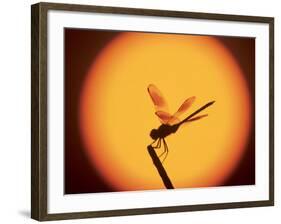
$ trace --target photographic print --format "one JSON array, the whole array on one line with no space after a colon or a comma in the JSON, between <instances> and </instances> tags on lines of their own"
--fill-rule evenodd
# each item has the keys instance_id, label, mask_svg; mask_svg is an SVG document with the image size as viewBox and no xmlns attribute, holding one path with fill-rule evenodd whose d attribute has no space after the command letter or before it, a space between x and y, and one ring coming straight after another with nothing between
<instances>
[{"instance_id":1,"label":"photographic print","mask_svg":"<svg viewBox=\"0 0 281 224\"><path fill-rule=\"evenodd\" d=\"M232 15L160 10L49 3L39 3L32 6L31 91L31 157L31 217L39 221L178 212L266 206L274 206L274 18L270 17Z\"/></svg>"},{"instance_id":2,"label":"photographic print","mask_svg":"<svg viewBox=\"0 0 281 224\"><path fill-rule=\"evenodd\" d=\"M64 28L64 60L65 138L65 194L109 192L152 190L250 185L255 185L255 38L143 32L132 32L86 29L78 29Z\"/></svg>"}]
</instances>

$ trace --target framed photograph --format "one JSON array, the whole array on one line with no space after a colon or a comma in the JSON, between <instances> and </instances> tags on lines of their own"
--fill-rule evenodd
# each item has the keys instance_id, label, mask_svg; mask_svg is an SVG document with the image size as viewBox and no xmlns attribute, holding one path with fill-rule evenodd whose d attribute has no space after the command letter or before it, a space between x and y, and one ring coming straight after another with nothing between
<instances>
[{"instance_id":1,"label":"framed photograph","mask_svg":"<svg viewBox=\"0 0 281 224\"><path fill-rule=\"evenodd\" d=\"M32 200L31 217L39 221L50 220L161 213L262 206L272 206L274 202L274 18L264 17L172 11L47 3L32 4Z\"/></svg>"}]
</instances>

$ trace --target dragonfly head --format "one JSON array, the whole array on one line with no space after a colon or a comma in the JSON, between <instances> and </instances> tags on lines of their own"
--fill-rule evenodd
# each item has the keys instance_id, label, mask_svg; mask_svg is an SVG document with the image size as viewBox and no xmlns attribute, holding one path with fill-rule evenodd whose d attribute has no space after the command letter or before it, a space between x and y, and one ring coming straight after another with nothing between
<instances>
[{"instance_id":1,"label":"dragonfly head","mask_svg":"<svg viewBox=\"0 0 281 224\"><path fill-rule=\"evenodd\" d=\"M152 129L150 133L150 137L154 140L158 139L159 137L158 131L156 129Z\"/></svg>"}]
</instances>

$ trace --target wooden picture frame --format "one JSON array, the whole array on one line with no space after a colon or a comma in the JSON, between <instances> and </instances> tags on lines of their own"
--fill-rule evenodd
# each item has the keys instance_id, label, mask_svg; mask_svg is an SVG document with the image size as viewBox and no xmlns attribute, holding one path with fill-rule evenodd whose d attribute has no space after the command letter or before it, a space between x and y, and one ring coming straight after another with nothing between
<instances>
[{"instance_id":1,"label":"wooden picture frame","mask_svg":"<svg viewBox=\"0 0 281 224\"><path fill-rule=\"evenodd\" d=\"M32 60L31 69L31 95L32 139L31 149L32 155L31 172L31 218L41 221L67 219L73 219L116 216L179 212L233 208L268 206L273 206L274 202L274 18L268 17L229 15L191 12L125 8L82 5L62 4L50 3L39 3L31 6L31 26L32 30L31 37L32 41L31 56ZM126 15L144 17L153 17L169 19L191 19L209 21L217 21L247 23L264 24L268 32L268 62L269 103L268 113L269 115L268 123L269 129L268 161L267 186L268 190L267 199L246 201L209 203L169 206L157 206L123 209L93 210L83 211L50 213L48 208L49 204L48 181L49 181L48 152L49 148L48 139L48 123L49 103L48 94L49 88L48 75L49 57L48 52L49 44L48 28L49 24L48 15L49 11L61 12L88 13L100 13L104 15Z\"/></svg>"}]
</instances>

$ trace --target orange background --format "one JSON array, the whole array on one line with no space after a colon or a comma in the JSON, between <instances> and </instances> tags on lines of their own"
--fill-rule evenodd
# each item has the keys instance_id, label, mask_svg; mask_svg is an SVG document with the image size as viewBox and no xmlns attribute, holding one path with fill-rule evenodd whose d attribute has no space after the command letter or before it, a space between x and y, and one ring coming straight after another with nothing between
<instances>
[{"instance_id":1,"label":"orange background","mask_svg":"<svg viewBox=\"0 0 281 224\"><path fill-rule=\"evenodd\" d=\"M230 185L254 184L254 134L253 125L254 113L253 109L254 75L254 39L199 36L137 33L120 33L96 31L81 31L66 30L66 37L66 134L65 143L66 167L65 184L67 193L157 189L163 188L163 184L147 153L146 146L152 142L149 136L150 130L158 127L160 123L154 113L154 108L146 90L148 84L153 83L163 92L170 106L170 112L174 112L186 98L195 95L198 99L183 118L209 101L216 100L215 104L206 110L208 117L180 129L175 135L166 138L170 151L164 165L174 185L179 188ZM77 94L75 99L67 100L71 95L69 90ZM102 45L89 53L91 45ZM73 52L75 42L80 52ZM77 140L75 150L70 141ZM83 42L79 41L79 34ZM79 69L79 65L85 70Z\"/></svg>"}]
</instances>

